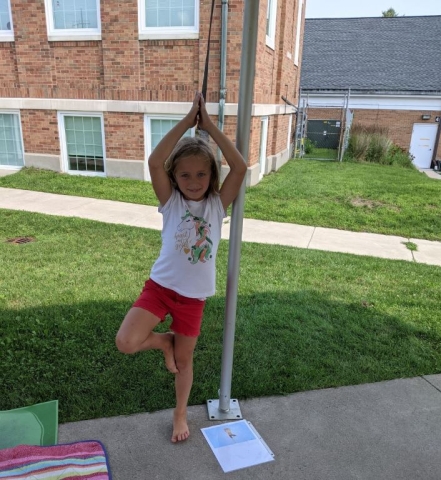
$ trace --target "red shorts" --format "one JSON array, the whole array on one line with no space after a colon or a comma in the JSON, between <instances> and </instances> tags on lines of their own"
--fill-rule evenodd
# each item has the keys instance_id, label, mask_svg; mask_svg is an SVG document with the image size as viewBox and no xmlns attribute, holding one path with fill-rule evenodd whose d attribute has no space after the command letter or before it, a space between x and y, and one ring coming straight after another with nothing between
<instances>
[{"instance_id":1,"label":"red shorts","mask_svg":"<svg viewBox=\"0 0 441 480\"><path fill-rule=\"evenodd\" d=\"M144 287L139 297L132 306L139 307L152 313L163 321L168 313L170 314L173 320L169 328L177 333L185 336L194 337L199 337L205 301L193 298L183 296L170 289L161 286L149 278L145 283Z\"/></svg>"}]
</instances>

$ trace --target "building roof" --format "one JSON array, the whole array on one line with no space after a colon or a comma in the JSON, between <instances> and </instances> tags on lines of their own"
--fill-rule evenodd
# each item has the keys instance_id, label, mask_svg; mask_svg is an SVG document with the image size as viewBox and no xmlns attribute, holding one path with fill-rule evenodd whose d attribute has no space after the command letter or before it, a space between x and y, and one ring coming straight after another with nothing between
<instances>
[{"instance_id":1,"label":"building roof","mask_svg":"<svg viewBox=\"0 0 441 480\"><path fill-rule=\"evenodd\" d=\"M441 92L441 16L421 16L419 17L398 17L306 19L301 72L301 87L303 91L330 91L350 89L355 92L378 93L437 94Z\"/></svg>"}]
</instances>

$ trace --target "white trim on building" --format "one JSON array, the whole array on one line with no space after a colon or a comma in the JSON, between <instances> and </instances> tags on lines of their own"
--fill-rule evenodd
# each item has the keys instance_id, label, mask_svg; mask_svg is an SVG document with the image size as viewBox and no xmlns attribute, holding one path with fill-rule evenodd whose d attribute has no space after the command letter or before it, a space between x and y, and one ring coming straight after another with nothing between
<instances>
[{"instance_id":1,"label":"white trim on building","mask_svg":"<svg viewBox=\"0 0 441 480\"><path fill-rule=\"evenodd\" d=\"M430 95L425 96L421 95L374 95L350 94L349 101L349 109L395 110L441 110L441 95L432 96ZM346 92L332 94L302 94L301 101L306 100L309 108L318 108L322 107L333 108L331 107L341 108L345 106Z\"/></svg>"}]
</instances>

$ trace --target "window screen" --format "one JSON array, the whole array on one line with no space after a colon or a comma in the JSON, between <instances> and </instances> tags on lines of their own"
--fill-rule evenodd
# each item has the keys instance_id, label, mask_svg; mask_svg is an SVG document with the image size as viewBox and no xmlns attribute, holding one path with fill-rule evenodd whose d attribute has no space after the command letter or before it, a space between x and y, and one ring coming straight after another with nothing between
<instances>
[{"instance_id":1,"label":"window screen","mask_svg":"<svg viewBox=\"0 0 441 480\"><path fill-rule=\"evenodd\" d=\"M73 116L64 116L64 121L66 137L66 145L69 164L69 169L79 171L104 172L103 144L102 140L101 117Z\"/></svg>"},{"instance_id":2,"label":"window screen","mask_svg":"<svg viewBox=\"0 0 441 480\"><path fill-rule=\"evenodd\" d=\"M98 27L97 6L96 0L53 0L54 29L83 29L92 28L96 29Z\"/></svg>"},{"instance_id":3,"label":"window screen","mask_svg":"<svg viewBox=\"0 0 441 480\"><path fill-rule=\"evenodd\" d=\"M195 26L195 0L145 0L146 10L146 27L191 27Z\"/></svg>"},{"instance_id":4,"label":"window screen","mask_svg":"<svg viewBox=\"0 0 441 480\"><path fill-rule=\"evenodd\" d=\"M17 166L24 166L24 158L22 145L20 123L18 114L0 114L0 165Z\"/></svg>"}]
</instances>

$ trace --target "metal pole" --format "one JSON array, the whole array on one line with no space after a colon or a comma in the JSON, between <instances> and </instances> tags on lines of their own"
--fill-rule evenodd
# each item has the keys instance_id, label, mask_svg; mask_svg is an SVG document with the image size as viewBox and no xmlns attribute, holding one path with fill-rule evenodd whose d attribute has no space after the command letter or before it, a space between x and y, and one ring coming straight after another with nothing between
<instances>
[{"instance_id":1,"label":"metal pole","mask_svg":"<svg viewBox=\"0 0 441 480\"><path fill-rule=\"evenodd\" d=\"M219 102L218 123L218 127L223 133L224 129L224 125L226 94L226 82L227 44L228 22L228 0L222 0L221 30L221 44L220 67L220 95ZM222 165L222 154L220 148L217 148L217 161L219 170L221 173Z\"/></svg>"},{"instance_id":2,"label":"metal pole","mask_svg":"<svg viewBox=\"0 0 441 480\"><path fill-rule=\"evenodd\" d=\"M237 419L242 418L237 400L231 400L231 388L233 360L239 269L246 181L245 178L233 206L231 221L225 311L221 380L219 396L219 401L208 400L209 418L214 420L221 419ZM237 125L236 146L244 158L248 159L251 119L251 113L253 97L258 26L259 0L245 0L241 60L241 65Z\"/></svg>"},{"instance_id":3,"label":"metal pole","mask_svg":"<svg viewBox=\"0 0 441 480\"><path fill-rule=\"evenodd\" d=\"M346 92L345 95L343 102L343 106L341 115L340 128L339 142L338 149L338 156L337 160L342 163L343 151L343 145L344 131L343 127L346 115L346 113L348 102L348 95Z\"/></svg>"},{"instance_id":4,"label":"metal pole","mask_svg":"<svg viewBox=\"0 0 441 480\"><path fill-rule=\"evenodd\" d=\"M295 137L294 138L294 146L293 159L297 158L297 147L299 140L299 131L303 121L303 109L301 109L301 100L302 90L303 89L299 88L298 99L298 105L296 115ZM300 156L300 148L299 150L299 158Z\"/></svg>"}]
</instances>

